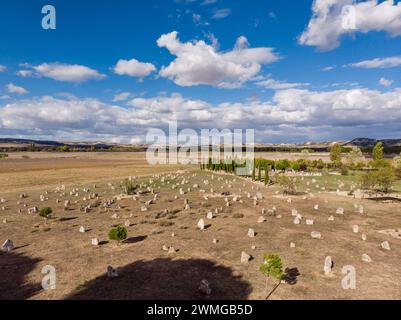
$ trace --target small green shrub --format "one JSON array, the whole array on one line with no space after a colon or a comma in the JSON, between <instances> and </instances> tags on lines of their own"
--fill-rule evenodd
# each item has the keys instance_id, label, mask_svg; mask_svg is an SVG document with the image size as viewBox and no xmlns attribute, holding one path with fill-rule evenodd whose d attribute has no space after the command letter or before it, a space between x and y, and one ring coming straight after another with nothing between
<instances>
[{"instance_id":1,"label":"small green shrub","mask_svg":"<svg viewBox=\"0 0 401 320\"><path fill-rule=\"evenodd\" d=\"M374 187L376 183L375 178L376 180L375 173L371 171L368 171L361 175L359 179L359 183L362 189L366 189L366 190L374 188Z\"/></svg>"},{"instance_id":2,"label":"small green shrub","mask_svg":"<svg viewBox=\"0 0 401 320\"><path fill-rule=\"evenodd\" d=\"M348 168L344 167L341 169L341 175L344 176L348 176L349 175L349 171Z\"/></svg>"},{"instance_id":3,"label":"small green shrub","mask_svg":"<svg viewBox=\"0 0 401 320\"><path fill-rule=\"evenodd\" d=\"M393 171L392 167L383 167L378 170L377 175L377 183L380 191L386 192L386 193L390 191L392 187L395 180L395 175Z\"/></svg>"},{"instance_id":4,"label":"small green shrub","mask_svg":"<svg viewBox=\"0 0 401 320\"><path fill-rule=\"evenodd\" d=\"M4 153L0 153L0 159L3 159L8 158L8 154Z\"/></svg>"},{"instance_id":5,"label":"small green shrub","mask_svg":"<svg viewBox=\"0 0 401 320\"><path fill-rule=\"evenodd\" d=\"M39 212L39 216L44 217L42 218L47 218L51 215L53 211L52 212L52 208L48 207L46 207L42 208Z\"/></svg>"},{"instance_id":6,"label":"small green shrub","mask_svg":"<svg viewBox=\"0 0 401 320\"><path fill-rule=\"evenodd\" d=\"M300 171L300 164L297 162L293 162L291 165L292 170L296 171Z\"/></svg>"},{"instance_id":7,"label":"small green shrub","mask_svg":"<svg viewBox=\"0 0 401 320\"><path fill-rule=\"evenodd\" d=\"M282 280L284 275L282 265L281 257L275 254L265 254L263 257L263 263L260 267L259 271L265 275L265 276L270 277L271 277L278 280Z\"/></svg>"},{"instance_id":8,"label":"small green shrub","mask_svg":"<svg viewBox=\"0 0 401 320\"><path fill-rule=\"evenodd\" d=\"M117 226L117 227L110 230L109 235L109 239L119 241L119 242L125 240L127 237L127 230L126 228L121 226Z\"/></svg>"},{"instance_id":9,"label":"small green shrub","mask_svg":"<svg viewBox=\"0 0 401 320\"><path fill-rule=\"evenodd\" d=\"M288 159L284 159L276 161L275 165L275 169L278 170L282 170L282 171L286 170L291 167L291 165Z\"/></svg>"},{"instance_id":10,"label":"small green shrub","mask_svg":"<svg viewBox=\"0 0 401 320\"><path fill-rule=\"evenodd\" d=\"M375 171L369 171L360 177L360 184L362 189L377 189L381 191L386 193L390 191L396 178L392 167L383 167Z\"/></svg>"}]
</instances>

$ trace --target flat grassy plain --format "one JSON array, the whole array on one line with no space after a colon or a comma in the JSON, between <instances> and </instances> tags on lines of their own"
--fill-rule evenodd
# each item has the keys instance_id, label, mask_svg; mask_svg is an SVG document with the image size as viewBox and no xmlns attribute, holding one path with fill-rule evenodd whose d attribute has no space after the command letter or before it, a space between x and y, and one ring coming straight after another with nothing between
<instances>
[{"instance_id":1,"label":"flat grassy plain","mask_svg":"<svg viewBox=\"0 0 401 320\"><path fill-rule=\"evenodd\" d=\"M16 248L8 253L0 253L0 299L188 299L205 298L197 290L202 279L208 280L212 289L211 299L264 299L267 295L265 278L259 271L264 253L278 253L293 279L279 286L269 299L401 299L401 240L379 231L391 229L401 229L401 207L399 203L379 202L335 195L339 183L345 184L341 190L346 190L355 178L338 176L305 177L298 190L305 192L295 196L284 196L277 185L267 187L244 178L198 170L197 166L149 166L143 154L117 153L86 153L72 154L19 153L0 161L0 197L5 199L0 215L7 223L0 223L0 241L12 239ZM136 176L143 192L150 188L160 195L154 204L147 205L148 211L140 211L147 201L153 199L155 194L145 193L136 200L130 198L118 200L121 180L129 176ZM41 271L47 264L56 268L57 281L55 290L43 290L40 284L44 275ZM125 224L129 219L128 239L120 244L108 240L108 232L113 226ZM348 264L356 268L356 289L344 290L341 283L344 276L341 269ZM28 214L27 209L33 206L53 208L54 216L46 222L36 214ZM323 269L325 257L330 255L335 263L331 274L325 276ZM111 279L105 275L108 264L117 269L119 277ZM293 224L292 209L296 209L304 217L300 225ZM243 265L240 260L242 250L254 258ZM203 217L208 227L203 231L197 229L197 223ZM319 231L323 239L311 239L311 231ZM390 242L391 250L384 250L379 246L384 241ZM248 228L253 228L257 234L253 239L247 236ZM175 247L174 254L162 250L163 245ZM362 254L368 254L373 262L362 262ZM265 223L256 223L265 208ZM264 197L255 204L253 198L258 192ZM100 246L92 246L91 238L99 238ZM267 281L267 289L272 289L276 283L271 279ZM215 212L213 220L205 219L208 211ZM363 206L365 213L359 214L354 205ZM344 215L336 214L337 207L344 207ZM353 233L352 225L359 225L359 233ZM307 225L304 219L314 219L314 225ZM92 203L92 209L85 213L82 209ZM184 199L189 201L190 209L184 209ZM71 203L66 211L63 204L66 199ZM81 225L88 230L84 233L78 232ZM116 200L108 206L103 205L110 199ZM64 183L65 191L55 190ZM361 237L362 232L367 235L366 242ZM97 197L90 199L90 193L96 193ZM179 194L180 187L187 193ZM45 196L45 201L40 201L40 195ZM334 216L334 221L328 221L329 216ZM19 198L24 191L27 197ZM290 247L291 242L295 243L295 248ZM317 203L320 209L313 210Z\"/></svg>"},{"instance_id":2,"label":"flat grassy plain","mask_svg":"<svg viewBox=\"0 0 401 320\"><path fill-rule=\"evenodd\" d=\"M9 153L9 157L0 161L0 193L14 191L20 192L59 185L71 185L126 177L131 176L151 175L156 172L163 172L177 170L185 167L180 165L173 166L169 165L158 165L157 169L147 163L145 153L80 152L62 153L35 152L19 152L15 153Z\"/></svg>"}]
</instances>

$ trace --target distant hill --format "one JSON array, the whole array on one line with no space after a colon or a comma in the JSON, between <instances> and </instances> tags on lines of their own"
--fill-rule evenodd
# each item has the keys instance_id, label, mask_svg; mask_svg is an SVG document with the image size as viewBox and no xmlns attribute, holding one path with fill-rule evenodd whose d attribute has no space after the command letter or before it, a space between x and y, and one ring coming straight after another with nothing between
<instances>
[{"instance_id":1,"label":"distant hill","mask_svg":"<svg viewBox=\"0 0 401 320\"><path fill-rule=\"evenodd\" d=\"M382 142L384 147L397 147L401 146L401 139L381 139L361 138L356 138L346 144L360 147L372 147L379 142Z\"/></svg>"},{"instance_id":2,"label":"distant hill","mask_svg":"<svg viewBox=\"0 0 401 320\"><path fill-rule=\"evenodd\" d=\"M55 146L63 146L64 144L60 142L53 141L37 140L24 139L6 138L0 138L0 144L4 144L27 145L34 144L38 145Z\"/></svg>"},{"instance_id":3,"label":"distant hill","mask_svg":"<svg viewBox=\"0 0 401 320\"><path fill-rule=\"evenodd\" d=\"M27 151L67 151L89 151L128 151L132 152L139 151L147 151L147 145L136 145L100 142L75 142L25 139L7 138L0 138L0 152ZM327 141L323 142L287 143L274 144L272 143L259 143L255 145L255 152L299 152L305 149L316 152L327 152L334 141ZM364 138L360 137L349 141L335 141L342 145L345 149L355 146L359 147L364 153L370 153L372 149L377 142L383 142L385 154L399 154L401 151L401 139L378 139Z\"/></svg>"},{"instance_id":4,"label":"distant hill","mask_svg":"<svg viewBox=\"0 0 401 320\"><path fill-rule=\"evenodd\" d=\"M72 150L80 151L97 150L106 150L122 148L127 147L133 147L131 146L111 143L95 142L63 142L47 140L18 139L14 138L0 138L0 150L2 149L5 151L40 151L44 150L51 151L56 150L63 147L66 147Z\"/></svg>"}]
</instances>

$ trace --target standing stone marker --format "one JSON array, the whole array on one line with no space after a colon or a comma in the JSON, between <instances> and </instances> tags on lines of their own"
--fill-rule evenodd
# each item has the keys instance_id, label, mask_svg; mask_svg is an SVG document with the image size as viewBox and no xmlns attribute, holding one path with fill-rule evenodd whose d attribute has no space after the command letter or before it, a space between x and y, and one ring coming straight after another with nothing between
<instances>
[{"instance_id":1,"label":"standing stone marker","mask_svg":"<svg viewBox=\"0 0 401 320\"><path fill-rule=\"evenodd\" d=\"M107 268L107 276L111 278L118 277L118 273L116 269L115 269L111 266L109 265Z\"/></svg>"},{"instance_id":2,"label":"standing stone marker","mask_svg":"<svg viewBox=\"0 0 401 320\"><path fill-rule=\"evenodd\" d=\"M243 264L247 264L251 258L251 256L245 252L243 250L241 253L241 263Z\"/></svg>"},{"instance_id":3,"label":"standing stone marker","mask_svg":"<svg viewBox=\"0 0 401 320\"><path fill-rule=\"evenodd\" d=\"M315 239L321 239L321 233L317 231L312 231L311 233L311 237Z\"/></svg>"},{"instance_id":4,"label":"standing stone marker","mask_svg":"<svg viewBox=\"0 0 401 320\"><path fill-rule=\"evenodd\" d=\"M262 223L266 221L265 217L261 216L260 216L257 221L257 223Z\"/></svg>"},{"instance_id":5,"label":"standing stone marker","mask_svg":"<svg viewBox=\"0 0 401 320\"><path fill-rule=\"evenodd\" d=\"M365 254L363 254L362 257L362 261L367 262L368 262L368 263L372 261L372 260L369 255Z\"/></svg>"},{"instance_id":6,"label":"standing stone marker","mask_svg":"<svg viewBox=\"0 0 401 320\"><path fill-rule=\"evenodd\" d=\"M385 250L391 250L390 245L388 241L385 241L381 243L381 248Z\"/></svg>"},{"instance_id":7,"label":"standing stone marker","mask_svg":"<svg viewBox=\"0 0 401 320\"><path fill-rule=\"evenodd\" d=\"M248 231L247 235L249 235L247 236L252 238L255 237L255 233L254 229L250 228Z\"/></svg>"},{"instance_id":8,"label":"standing stone marker","mask_svg":"<svg viewBox=\"0 0 401 320\"><path fill-rule=\"evenodd\" d=\"M7 239L3 244L1 248L4 251L9 252L14 249L14 245L12 240Z\"/></svg>"},{"instance_id":9,"label":"standing stone marker","mask_svg":"<svg viewBox=\"0 0 401 320\"><path fill-rule=\"evenodd\" d=\"M200 219L198 222L197 226L200 230L204 230L205 228L205 223L203 219Z\"/></svg>"},{"instance_id":10,"label":"standing stone marker","mask_svg":"<svg viewBox=\"0 0 401 320\"><path fill-rule=\"evenodd\" d=\"M206 280L202 280L198 289L199 292L207 297L211 295L212 289L211 290L210 283Z\"/></svg>"},{"instance_id":11,"label":"standing stone marker","mask_svg":"<svg viewBox=\"0 0 401 320\"><path fill-rule=\"evenodd\" d=\"M327 275L331 273L333 265L333 262L331 256L327 256L325 259L324 266L324 271L325 275Z\"/></svg>"}]
</instances>

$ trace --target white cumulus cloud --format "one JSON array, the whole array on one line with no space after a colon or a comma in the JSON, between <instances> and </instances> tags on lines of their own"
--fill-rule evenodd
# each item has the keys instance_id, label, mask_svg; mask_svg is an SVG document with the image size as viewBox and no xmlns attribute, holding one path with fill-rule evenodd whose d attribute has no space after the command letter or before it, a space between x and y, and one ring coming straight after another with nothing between
<instances>
[{"instance_id":1,"label":"white cumulus cloud","mask_svg":"<svg viewBox=\"0 0 401 320\"><path fill-rule=\"evenodd\" d=\"M375 0L356 2L353 0L314 0L312 7L313 14L306 29L301 35L298 40L301 45L315 46L322 50L331 50L336 48L340 45L341 37L347 34L362 33L366 33L374 31L379 32L386 32L392 37L396 37L401 35L401 2L395 4L393 0L387 0L380 2ZM345 6L352 6L347 9L343 9Z\"/></svg>"},{"instance_id":2,"label":"white cumulus cloud","mask_svg":"<svg viewBox=\"0 0 401 320\"><path fill-rule=\"evenodd\" d=\"M127 60L120 59L117 63L113 69L114 72L119 75L129 75L127 76L142 78L147 76L151 73L157 70L156 69L156 68L153 64L149 63L144 63L139 61L135 59Z\"/></svg>"},{"instance_id":3,"label":"white cumulus cloud","mask_svg":"<svg viewBox=\"0 0 401 320\"><path fill-rule=\"evenodd\" d=\"M35 72L29 73L25 70L19 75L23 76L33 75L37 76L50 78L57 81L68 82L75 82L79 83L94 79L95 80L100 79L104 79L106 76L100 73L96 70L90 68L86 66L74 64L67 64L55 62L56 63L45 63L35 66L31 66L25 63L25 67L29 67Z\"/></svg>"},{"instance_id":4,"label":"white cumulus cloud","mask_svg":"<svg viewBox=\"0 0 401 320\"><path fill-rule=\"evenodd\" d=\"M176 59L167 66L162 67L159 74L174 81L177 85L184 86L208 85L225 88L234 88L239 87L244 83L259 73L263 64L271 63L277 61L279 58L272 48L265 47L255 48L250 48L247 40L244 36L239 37L235 46L231 51L220 52L212 45L210 45L201 40L189 42L181 42L176 31L162 35L157 41L158 46L167 48L171 54L176 56Z\"/></svg>"},{"instance_id":5,"label":"white cumulus cloud","mask_svg":"<svg viewBox=\"0 0 401 320\"><path fill-rule=\"evenodd\" d=\"M188 128L196 130L217 128L240 129L255 129L257 142L277 142L350 139L358 136L377 137L401 136L401 87L384 92L362 88L340 90L314 91L306 89L289 89L277 91L270 100L261 101L227 102L215 105L203 100L190 99L178 94L133 99L128 103L130 107L123 107L107 104L95 99L63 99L51 97L42 97L16 101L0 106L0 135L15 135L38 138L74 140L143 141L149 128L157 128L166 129L170 121L178 121L179 128Z\"/></svg>"}]
</instances>

